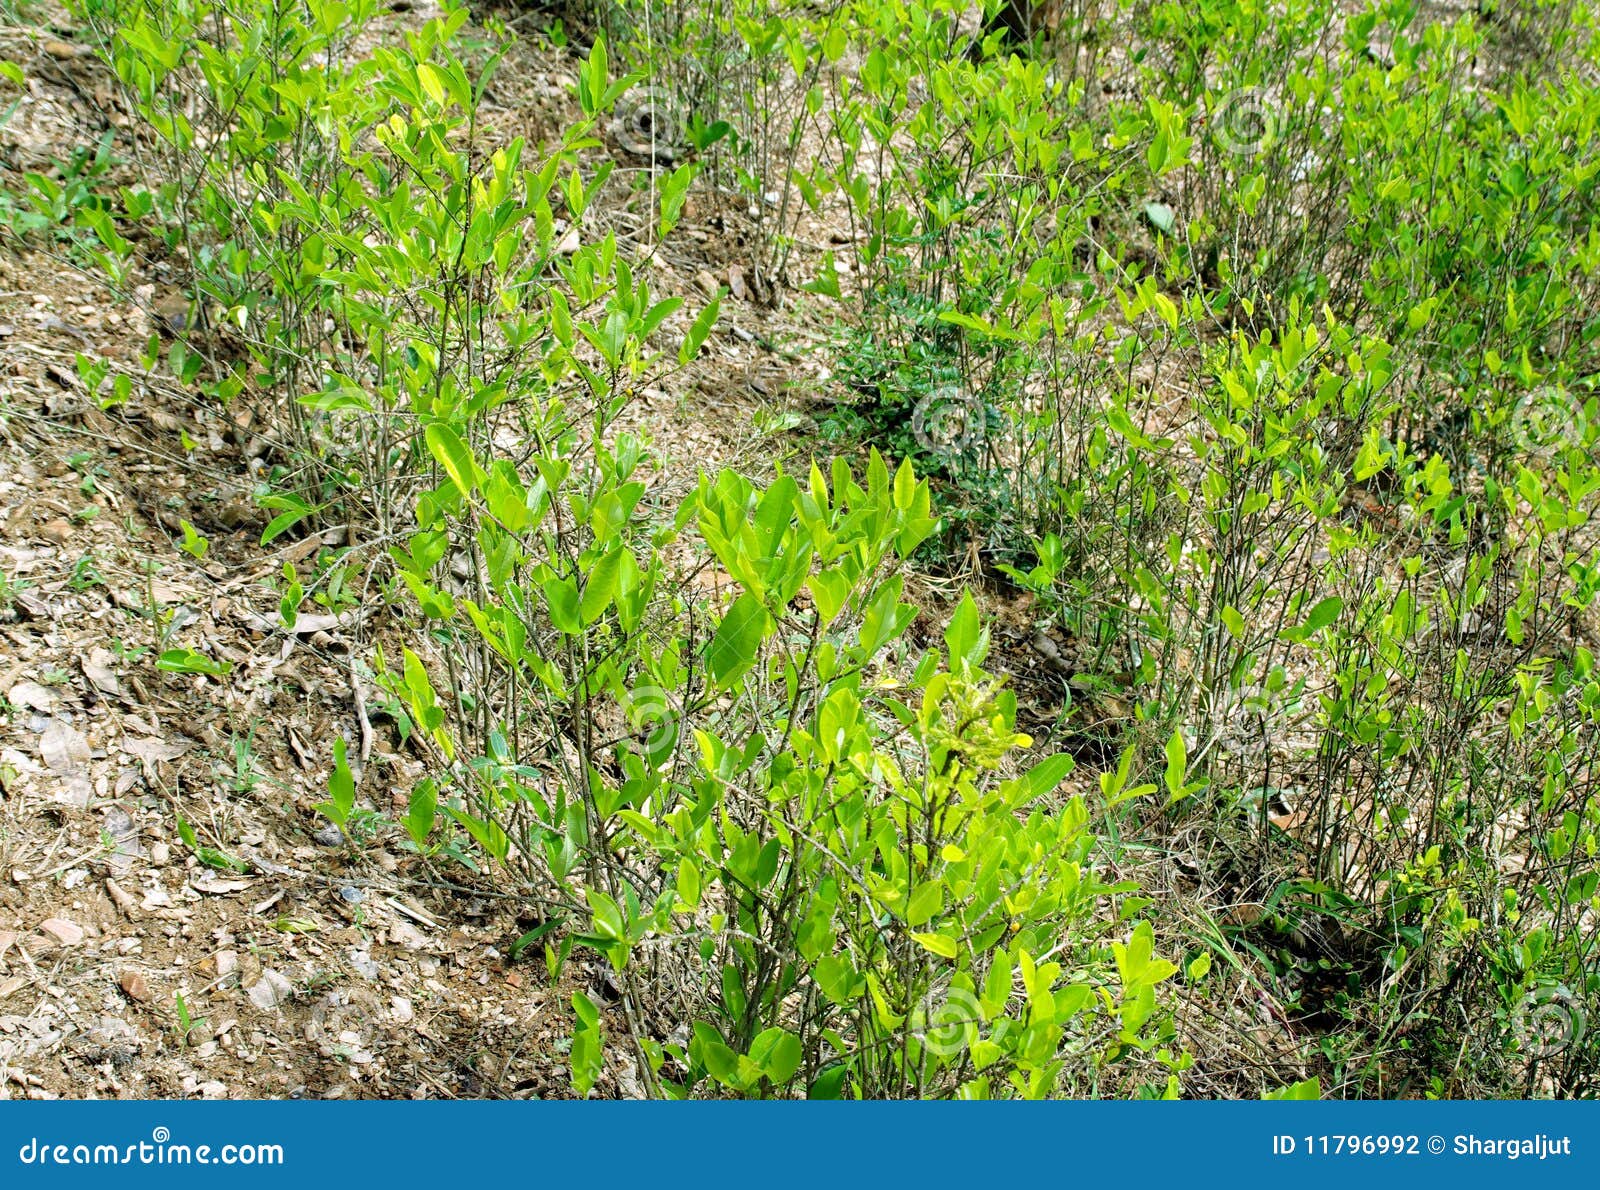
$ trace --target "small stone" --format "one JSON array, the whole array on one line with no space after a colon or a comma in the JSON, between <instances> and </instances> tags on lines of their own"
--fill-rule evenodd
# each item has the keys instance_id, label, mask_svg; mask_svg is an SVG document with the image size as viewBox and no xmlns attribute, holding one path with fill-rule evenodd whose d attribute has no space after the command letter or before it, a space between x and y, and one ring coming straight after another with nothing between
<instances>
[{"instance_id":1,"label":"small stone","mask_svg":"<svg viewBox=\"0 0 1600 1190\"><path fill-rule=\"evenodd\" d=\"M330 824L316 832L313 837L315 842L322 846L329 847L338 847L343 845L344 837L338 826Z\"/></svg>"},{"instance_id":2,"label":"small stone","mask_svg":"<svg viewBox=\"0 0 1600 1190\"><path fill-rule=\"evenodd\" d=\"M45 540L57 545L65 545L72 535L72 527L65 519L57 518L45 524L40 530L40 536Z\"/></svg>"},{"instance_id":3,"label":"small stone","mask_svg":"<svg viewBox=\"0 0 1600 1190\"><path fill-rule=\"evenodd\" d=\"M136 1041L138 1032L126 1021L114 1015L103 1015L95 1025L88 1030L88 1036L97 1044L105 1046Z\"/></svg>"},{"instance_id":4,"label":"small stone","mask_svg":"<svg viewBox=\"0 0 1600 1190\"><path fill-rule=\"evenodd\" d=\"M61 779L61 791L56 798L78 809L87 808L94 796L94 788L90 777L89 764L92 753L87 738L64 720L51 719L40 735L38 746L41 759Z\"/></svg>"},{"instance_id":5,"label":"small stone","mask_svg":"<svg viewBox=\"0 0 1600 1190\"><path fill-rule=\"evenodd\" d=\"M215 965L217 974L220 979L226 979L235 975L239 968L239 960L237 952L230 950L220 950L215 956Z\"/></svg>"},{"instance_id":6,"label":"small stone","mask_svg":"<svg viewBox=\"0 0 1600 1190\"><path fill-rule=\"evenodd\" d=\"M390 926L389 934L392 942L409 950L419 950L428 947L428 941L416 928L406 921L397 921Z\"/></svg>"},{"instance_id":7,"label":"small stone","mask_svg":"<svg viewBox=\"0 0 1600 1190\"><path fill-rule=\"evenodd\" d=\"M107 857L108 864L114 872L125 873L132 868L135 858L142 853L138 838L138 830L131 816L120 808L113 808L107 813L103 829L104 834L112 844L112 851Z\"/></svg>"},{"instance_id":8,"label":"small stone","mask_svg":"<svg viewBox=\"0 0 1600 1190\"><path fill-rule=\"evenodd\" d=\"M53 713L59 700L56 694L48 688L33 682L23 681L13 685L7 695L9 701L16 706L39 711L47 715Z\"/></svg>"},{"instance_id":9,"label":"small stone","mask_svg":"<svg viewBox=\"0 0 1600 1190\"><path fill-rule=\"evenodd\" d=\"M105 885L108 895L119 910L126 914L137 908L138 903L135 898L112 879L106 879Z\"/></svg>"},{"instance_id":10,"label":"small stone","mask_svg":"<svg viewBox=\"0 0 1600 1190\"><path fill-rule=\"evenodd\" d=\"M88 657L80 660L80 665L87 679L96 690L103 694L113 696L120 694L120 684L114 668L116 659L106 650L97 648L92 650Z\"/></svg>"},{"instance_id":11,"label":"small stone","mask_svg":"<svg viewBox=\"0 0 1600 1190\"><path fill-rule=\"evenodd\" d=\"M41 923L39 929L53 937L63 946L73 946L82 942L85 935L83 928L66 919L51 918Z\"/></svg>"},{"instance_id":12,"label":"small stone","mask_svg":"<svg viewBox=\"0 0 1600 1190\"><path fill-rule=\"evenodd\" d=\"M353 886L346 886L340 889L340 894L341 899L350 904L360 904L365 898L365 893L363 889Z\"/></svg>"},{"instance_id":13,"label":"small stone","mask_svg":"<svg viewBox=\"0 0 1600 1190\"><path fill-rule=\"evenodd\" d=\"M380 974L379 965L371 958L368 951L356 948L352 948L348 953L348 959L353 969L363 978L369 981L376 981Z\"/></svg>"},{"instance_id":14,"label":"small stone","mask_svg":"<svg viewBox=\"0 0 1600 1190\"><path fill-rule=\"evenodd\" d=\"M150 860L153 866L160 867L164 866L170 861L171 853L169 845L163 842L155 842L150 848Z\"/></svg>"},{"instance_id":15,"label":"small stone","mask_svg":"<svg viewBox=\"0 0 1600 1190\"><path fill-rule=\"evenodd\" d=\"M119 978L119 986L130 999L136 1002L143 1003L148 1001L150 995L147 981L141 973L135 970L130 969L122 972Z\"/></svg>"},{"instance_id":16,"label":"small stone","mask_svg":"<svg viewBox=\"0 0 1600 1190\"><path fill-rule=\"evenodd\" d=\"M292 996L293 989L288 979L274 969L265 969L262 973L261 979L248 990L248 995L252 1003L265 1012L276 1009Z\"/></svg>"}]
</instances>

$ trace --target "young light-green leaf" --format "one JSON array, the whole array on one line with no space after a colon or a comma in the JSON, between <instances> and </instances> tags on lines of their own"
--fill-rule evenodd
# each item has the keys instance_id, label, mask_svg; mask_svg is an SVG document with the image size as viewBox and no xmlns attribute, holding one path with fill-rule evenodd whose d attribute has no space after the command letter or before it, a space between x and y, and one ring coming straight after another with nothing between
<instances>
[{"instance_id":1,"label":"young light-green leaf","mask_svg":"<svg viewBox=\"0 0 1600 1190\"><path fill-rule=\"evenodd\" d=\"M442 423L433 423L425 429L425 441L430 451L460 491L464 494L469 494L476 489L480 480L480 471L470 450L453 429Z\"/></svg>"}]
</instances>

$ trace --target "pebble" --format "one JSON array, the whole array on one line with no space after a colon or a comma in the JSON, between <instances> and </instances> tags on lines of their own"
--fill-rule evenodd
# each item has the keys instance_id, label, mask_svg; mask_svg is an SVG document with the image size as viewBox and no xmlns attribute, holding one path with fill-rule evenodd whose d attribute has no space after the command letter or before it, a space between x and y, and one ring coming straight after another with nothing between
<instances>
[{"instance_id":1,"label":"pebble","mask_svg":"<svg viewBox=\"0 0 1600 1190\"><path fill-rule=\"evenodd\" d=\"M226 979L236 974L239 968L239 960L237 952L230 950L221 950L216 953L215 958L216 971L219 978Z\"/></svg>"},{"instance_id":2,"label":"pebble","mask_svg":"<svg viewBox=\"0 0 1600 1190\"><path fill-rule=\"evenodd\" d=\"M38 531L41 538L58 545L65 545L72 535L72 527L66 520L58 518L47 523Z\"/></svg>"},{"instance_id":3,"label":"pebble","mask_svg":"<svg viewBox=\"0 0 1600 1190\"><path fill-rule=\"evenodd\" d=\"M352 904L360 904L365 898L365 893L363 889L353 886L346 886L340 889L340 897L346 902Z\"/></svg>"},{"instance_id":4,"label":"pebble","mask_svg":"<svg viewBox=\"0 0 1600 1190\"><path fill-rule=\"evenodd\" d=\"M85 934L83 928L66 919L51 918L41 923L39 929L53 937L64 946L77 945L83 941Z\"/></svg>"},{"instance_id":5,"label":"pebble","mask_svg":"<svg viewBox=\"0 0 1600 1190\"><path fill-rule=\"evenodd\" d=\"M353 948L348 953L348 959L353 969L363 978L369 981L375 981L380 975L379 965L372 959L367 951Z\"/></svg>"},{"instance_id":6,"label":"pebble","mask_svg":"<svg viewBox=\"0 0 1600 1190\"><path fill-rule=\"evenodd\" d=\"M132 1025L118 1017L110 1015L102 1015L95 1026L88 1030L88 1035L95 1043L105 1046L136 1041L138 1034Z\"/></svg>"},{"instance_id":7,"label":"pebble","mask_svg":"<svg viewBox=\"0 0 1600 1190\"><path fill-rule=\"evenodd\" d=\"M338 826L330 824L316 832L313 837L315 842L322 846L331 847L343 846L344 837Z\"/></svg>"},{"instance_id":8,"label":"pebble","mask_svg":"<svg viewBox=\"0 0 1600 1190\"><path fill-rule=\"evenodd\" d=\"M409 950L419 950L427 947L429 941L415 927L404 921L397 921L390 926L390 938L392 942Z\"/></svg>"},{"instance_id":9,"label":"pebble","mask_svg":"<svg viewBox=\"0 0 1600 1190\"><path fill-rule=\"evenodd\" d=\"M123 992L133 1001L143 1003L149 1000L150 993L146 979L141 973L135 970L130 969L122 972L119 978L119 985Z\"/></svg>"},{"instance_id":10,"label":"pebble","mask_svg":"<svg viewBox=\"0 0 1600 1190\"><path fill-rule=\"evenodd\" d=\"M48 688L32 682L18 682L10 688L7 697L13 705L49 714L53 712L59 700L56 694Z\"/></svg>"},{"instance_id":11,"label":"pebble","mask_svg":"<svg viewBox=\"0 0 1600 1190\"><path fill-rule=\"evenodd\" d=\"M274 969L265 969L260 980L247 991L252 1004L264 1011L269 1011L277 1008L292 996L294 990L288 979Z\"/></svg>"}]
</instances>

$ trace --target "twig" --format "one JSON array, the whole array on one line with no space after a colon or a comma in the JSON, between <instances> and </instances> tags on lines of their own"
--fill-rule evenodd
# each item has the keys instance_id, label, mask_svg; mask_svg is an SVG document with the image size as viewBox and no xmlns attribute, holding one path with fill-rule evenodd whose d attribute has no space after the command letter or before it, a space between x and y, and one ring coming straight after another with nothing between
<instances>
[{"instance_id":1,"label":"twig","mask_svg":"<svg viewBox=\"0 0 1600 1190\"><path fill-rule=\"evenodd\" d=\"M359 760L363 770L369 757L373 742L373 730L368 717L364 685L359 676L355 651L351 650L350 657L351 687L360 730Z\"/></svg>"}]
</instances>

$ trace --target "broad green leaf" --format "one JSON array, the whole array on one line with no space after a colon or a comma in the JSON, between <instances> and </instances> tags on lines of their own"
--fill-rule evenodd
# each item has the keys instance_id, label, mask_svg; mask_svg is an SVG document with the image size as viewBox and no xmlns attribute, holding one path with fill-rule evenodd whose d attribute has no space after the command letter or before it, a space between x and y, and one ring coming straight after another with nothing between
<instances>
[{"instance_id":1,"label":"broad green leaf","mask_svg":"<svg viewBox=\"0 0 1600 1190\"><path fill-rule=\"evenodd\" d=\"M404 821L407 832L416 846L420 848L424 846L432 832L436 820L437 798L437 788L431 778L423 778L413 789L410 795L408 813Z\"/></svg>"},{"instance_id":2,"label":"broad green leaf","mask_svg":"<svg viewBox=\"0 0 1600 1190\"><path fill-rule=\"evenodd\" d=\"M1291 1100L1320 1100L1320 1079L1316 1075L1306 1079L1263 1094L1262 1099L1266 1101Z\"/></svg>"},{"instance_id":3,"label":"broad green leaf","mask_svg":"<svg viewBox=\"0 0 1600 1190\"><path fill-rule=\"evenodd\" d=\"M425 62L417 64L416 71L419 82L428 96L437 103L443 103L447 96L447 92L439 74L432 65Z\"/></svg>"},{"instance_id":4,"label":"broad green leaf","mask_svg":"<svg viewBox=\"0 0 1600 1190\"><path fill-rule=\"evenodd\" d=\"M976 665L981 659L981 634L978 610L969 590L963 592L962 599L947 625L944 635L951 667L956 668L960 662L966 661Z\"/></svg>"},{"instance_id":5,"label":"broad green leaf","mask_svg":"<svg viewBox=\"0 0 1600 1190\"><path fill-rule=\"evenodd\" d=\"M958 954L958 944L956 940L943 934L933 933L912 933L911 938L929 951L946 959L955 959Z\"/></svg>"},{"instance_id":6,"label":"broad green leaf","mask_svg":"<svg viewBox=\"0 0 1600 1190\"><path fill-rule=\"evenodd\" d=\"M189 674L203 674L211 676L223 676L232 671L233 663L225 660L218 661L194 650L185 648L165 650L157 660L156 667L162 671Z\"/></svg>"},{"instance_id":7,"label":"broad green leaf","mask_svg":"<svg viewBox=\"0 0 1600 1190\"><path fill-rule=\"evenodd\" d=\"M1057 787L1076 767L1073 757L1067 753L1061 753L1047 758L1034 766L1017 781L1025 788L1027 801L1052 793Z\"/></svg>"},{"instance_id":8,"label":"broad green leaf","mask_svg":"<svg viewBox=\"0 0 1600 1190\"><path fill-rule=\"evenodd\" d=\"M436 421L425 429L425 440L430 452L463 494L470 494L478 485L481 473L469 449L452 428Z\"/></svg>"},{"instance_id":9,"label":"broad green leaf","mask_svg":"<svg viewBox=\"0 0 1600 1190\"><path fill-rule=\"evenodd\" d=\"M1310 636L1334 623L1342 611L1344 604L1342 598L1337 596L1330 596L1315 604L1305 624L1298 631L1305 636Z\"/></svg>"},{"instance_id":10,"label":"broad green leaf","mask_svg":"<svg viewBox=\"0 0 1600 1190\"><path fill-rule=\"evenodd\" d=\"M616 594L618 578L625 547L619 545L598 560L586 578L578 610L581 626L586 627L593 623L610 605Z\"/></svg>"},{"instance_id":11,"label":"broad green leaf","mask_svg":"<svg viewBox=\"0 0 1600 1190\"><path fill-rule=\"evenodd\" d=\"M913 927L923 925L944 909L944 883L937 879L930 879L919 884L912 894L907 904L906 917L907 924Z\"/></svg>"},{"instance_id":12,"label":"broad green leaf","mask_svg":"<svg viewBox=\"0 0 1600 1190\"><path fill-rule=\"evenodd\" d=\"M1174 797L1181 796L1187 771L1187 756L1186 743L1180 730L1174 730L1165 746L1166 767L1164 778L1169 793Z\"/></svg>"},{"instance_id":13,"label":"broad green leaf","mask_svg":"<svg viewBox=\"0 0 1600 1190\"><path fill-rule=\"evenodd\" d=\"M694 320L679 351L679 359L681 363L687 363L694 359L709 336L719 314L720 308L720 293L701 312Z\"/></svg>"},{"instance_id":14,"label":"broad green leaf","mask_svg":"<svg viewBox=\"0 0 1600 1190\"><path fill-rule=\"evenodd\" d=\"M760 648L773 627L772 617L760 600L749 591L740 596L728 610L710 643L707 654L707 664L714 681L723 688L729 687L754 664Z\"/></svg>"},{"instance_id":15,"label":"broad green leaf","mask_svg":"<svg viewBox=\"0 0 1600 1190\"><path fill-rule=\"evenodd\" d=\"M780 1086L788 1082L799 1068L803 1056L800 1040L796 1035L780 1027L772 1027L759 1034L752 1043L748 1057L758 1066L772 1083Z\"/></svg>"}]
</instances>

